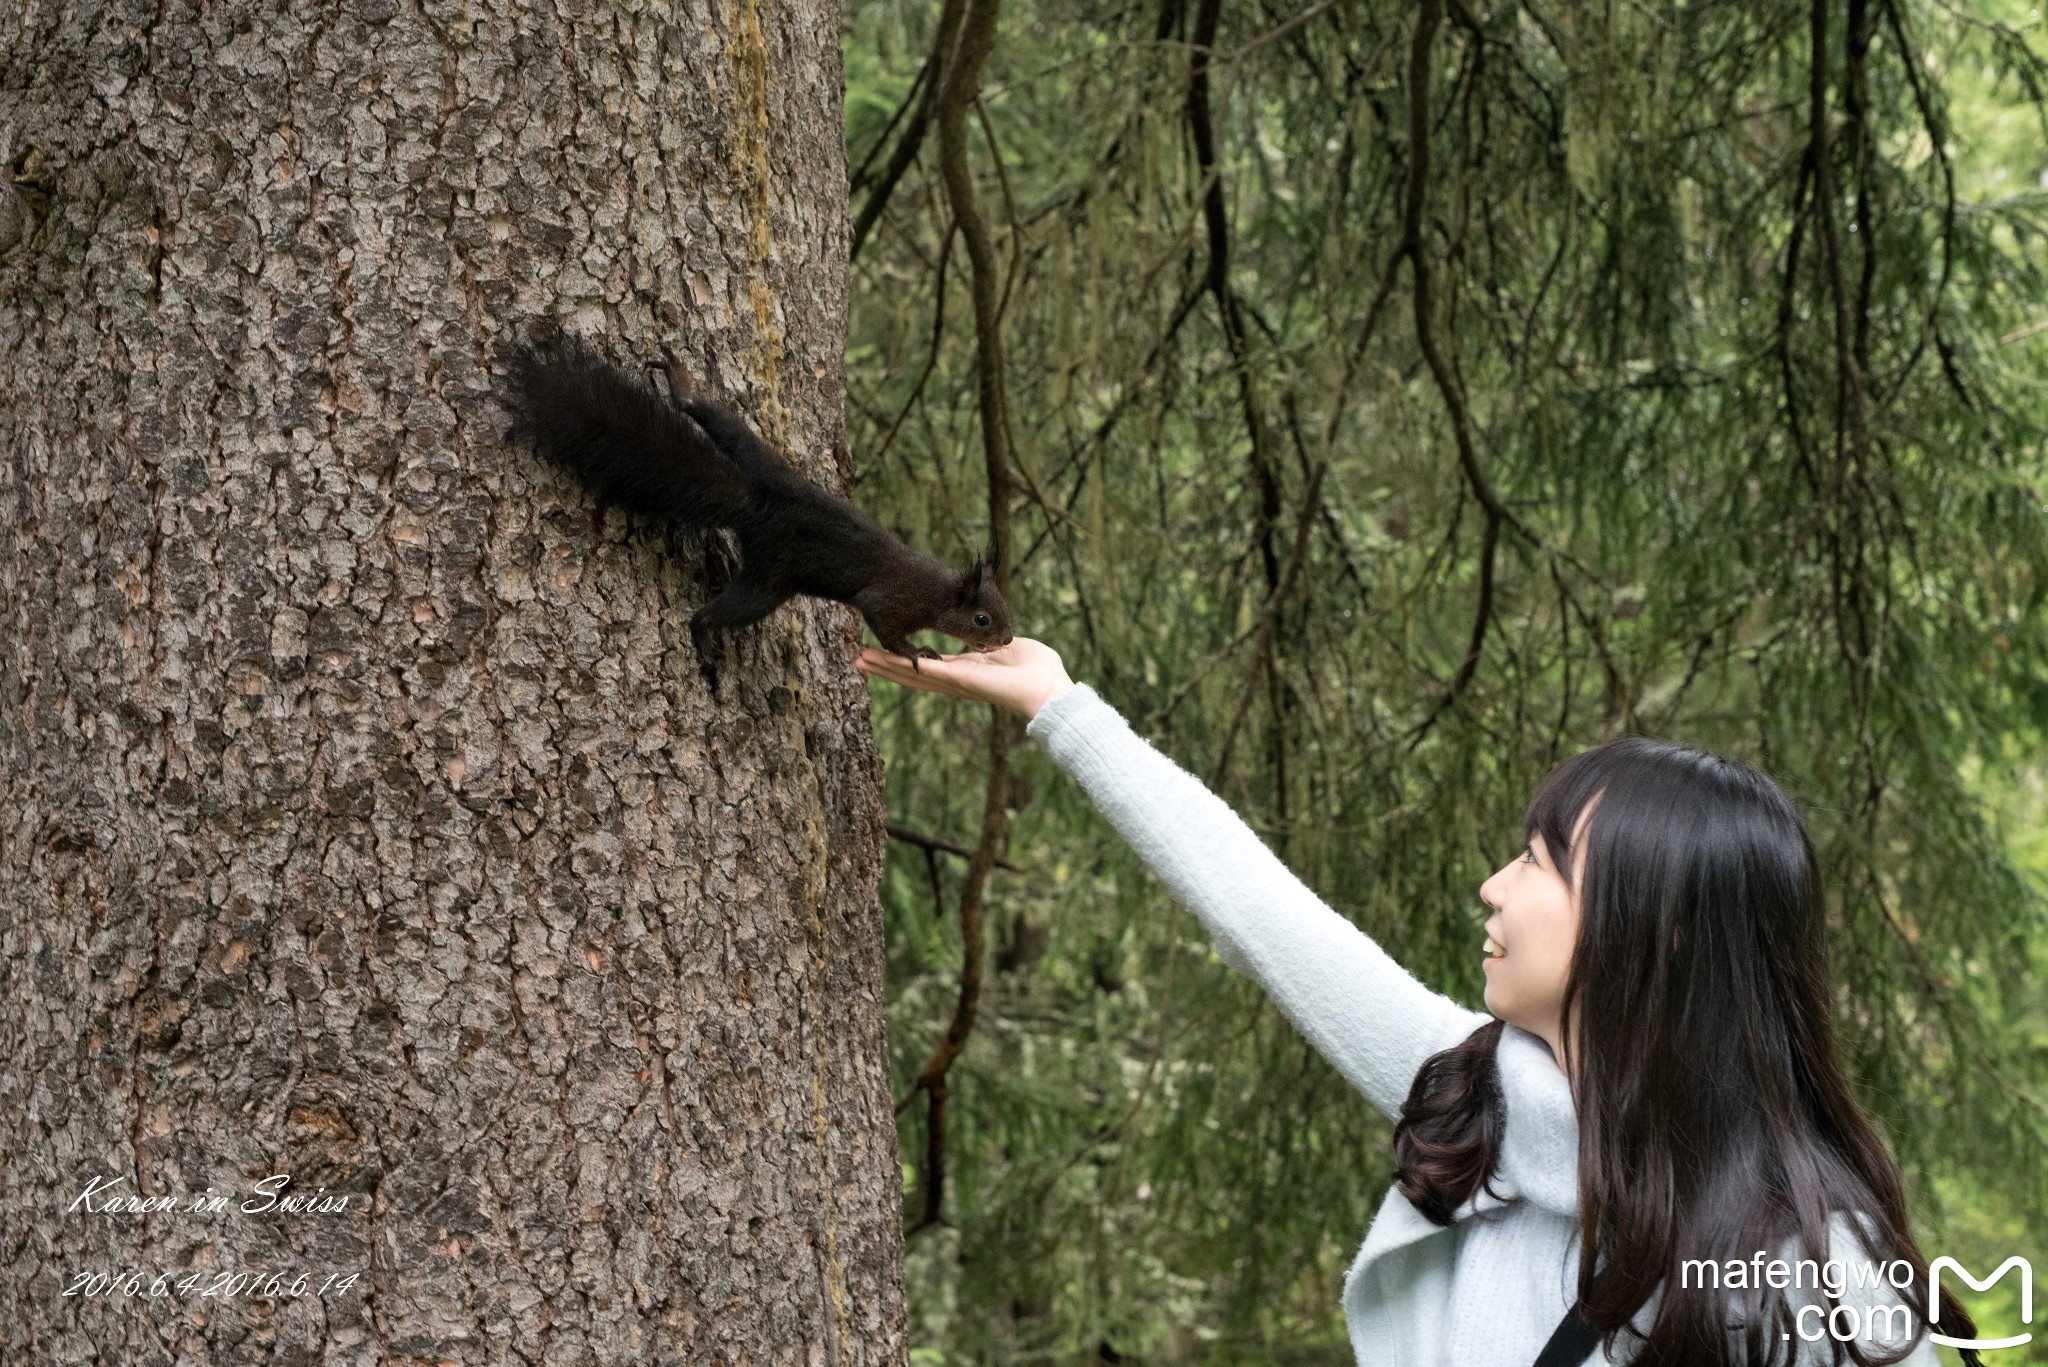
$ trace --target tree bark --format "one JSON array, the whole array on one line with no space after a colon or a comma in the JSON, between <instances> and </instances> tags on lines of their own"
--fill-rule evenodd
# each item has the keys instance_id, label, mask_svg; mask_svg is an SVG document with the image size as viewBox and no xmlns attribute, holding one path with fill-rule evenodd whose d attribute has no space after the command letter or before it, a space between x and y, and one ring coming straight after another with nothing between
<instances>
[{"instance_id":1,"label":"tree bark","mask_svg":"<svg viewBox=\"0 0 2048 1367\"><path fill-rule=\"evenodd\" d=\"M896 1363L904 1360L899 1169L885 1047L878 881L885 822L851 610L803 598L727 641L714 697L692 654L687 615L709 596L703 542L627 521L506 437L491 370L502 339L554 319L633 365L678 359L839 487L846 236L838 7L823 0L686 6L358 0L317 8L216 0L72 7L27 0L0 25L0 707L0 1361L44 1363ZM338 1211L242 1211L271 1174ZM177 1209L112 1210L124 1196L171 1199Z\"/></svg>"}]
</instances>

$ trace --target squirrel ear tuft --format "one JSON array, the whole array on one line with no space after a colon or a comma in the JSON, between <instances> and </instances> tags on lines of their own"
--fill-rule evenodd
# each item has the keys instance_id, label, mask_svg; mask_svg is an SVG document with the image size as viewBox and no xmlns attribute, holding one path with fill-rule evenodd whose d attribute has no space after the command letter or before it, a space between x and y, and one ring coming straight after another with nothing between
<instances>
[{"instance_id":1,"label":"squirrel ear tuft","mask_svg":"<svg viewBox=\"0 0 2048 1367\"><path fill-rule=\"evenodd\" d=\"M961 601L969 601L977 595L982 581L984 566L982 561L975 561L963 574L961 590Z\"/></svg>"}]
</instances>

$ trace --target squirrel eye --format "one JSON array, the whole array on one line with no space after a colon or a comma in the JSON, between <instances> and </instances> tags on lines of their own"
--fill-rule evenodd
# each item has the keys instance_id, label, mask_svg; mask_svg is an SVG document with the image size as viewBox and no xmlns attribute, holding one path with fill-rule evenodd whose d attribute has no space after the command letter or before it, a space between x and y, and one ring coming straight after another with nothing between
<instances>
[{"instance_id":1,"label":"squirrel eye","mask_svg":"<svg viewBox=\"0 0 2048 1367\"><path fill-rule=\"evenodd\" d=\"M984 627L988 625L990 620L986 613L977 613L974 618L974 625Z\"/></svg>"}]
</instances>

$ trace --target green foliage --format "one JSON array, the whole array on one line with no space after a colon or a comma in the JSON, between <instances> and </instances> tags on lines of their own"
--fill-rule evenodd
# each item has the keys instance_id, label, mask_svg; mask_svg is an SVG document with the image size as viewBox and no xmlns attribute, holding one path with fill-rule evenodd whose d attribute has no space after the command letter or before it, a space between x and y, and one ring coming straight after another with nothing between
<instances>
[{"instance_id":1,"label":"green foliage","mask_svg":"<svg viewBox=\"0 0 2048 1367\"><path fill-rule=\"evenodd\" d=\"M1142 731L1224 794L1306 881L1433 986L1479 1002L1479 882L1513 853L1523 801L1557 759L1622 731L1668 736L1763 764L1806 806L1825 863L1847 1060L1913 1183L1922 1246L1984 1268L2017 1251L2048 1273L2047 897L2020 869L2043 858L2039 800L2017 829L1994 820L1994 794L2038 793L2048 717L2048 527L2043 432L2048 312L2048 73L2038 12L2022 4L1895 0L1830 5L1817 137L1810 9L1780 6L1453 4L1432 41L1418 251L1396 261L1412 182L1411 4L1225 9L1208 82L1223 214L1208 220L1191 79L1198 12L1063 0L1011 0L984 77L974 170L994 241L1017 483L1011 596L1024 633L1049 641ZM1195 924L1042 754L1024 748L1012 831L987 896L992 962L976 1032L950 1078L945 1223L914 1235L907 1264L919 1362L1348 1362L1337 1288L1392 1171L1387 1127L1207 945ZM966 558L988 527L968 273L929 136L856 258L848 395L862 501L936 553ZM949 1022L958 978L957 859L896 843L886 877L893 1062L901 1096ZM949 700L876 685L893 821L967 843L981 823L986 718ZM848 133L858 211L894 144L936 21L935 6L862 0L847 19ZM907 1201L923 1173L923 1100L901 1114ZM1990 1296L1965 1299L1990 1329L2015 1313ZM1416 310L1416 256L1429 273L1429 310Z\"/></svg>"}]
</instances>

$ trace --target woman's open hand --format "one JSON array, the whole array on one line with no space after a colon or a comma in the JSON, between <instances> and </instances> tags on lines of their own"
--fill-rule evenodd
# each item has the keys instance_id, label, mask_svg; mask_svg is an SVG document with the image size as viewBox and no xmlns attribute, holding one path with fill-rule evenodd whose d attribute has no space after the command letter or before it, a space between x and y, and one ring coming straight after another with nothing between
<instances>
[{"instance_id":1,"label":"woman's open hand","mask_svg":"<svg viewBox=\"0 0 2048 1367\"><path fill-rule=\"evenodd\" d=\"M945 693L971 701L994 703L1032 718L1045 702L1074 686L1057 652L1040 641L1018 635L1007 644L984 652L975 651L923 659L915 670L901 655L865 647L854 663L864 676L877 676L921 690Z\"/></svg>"}]
</instances>

